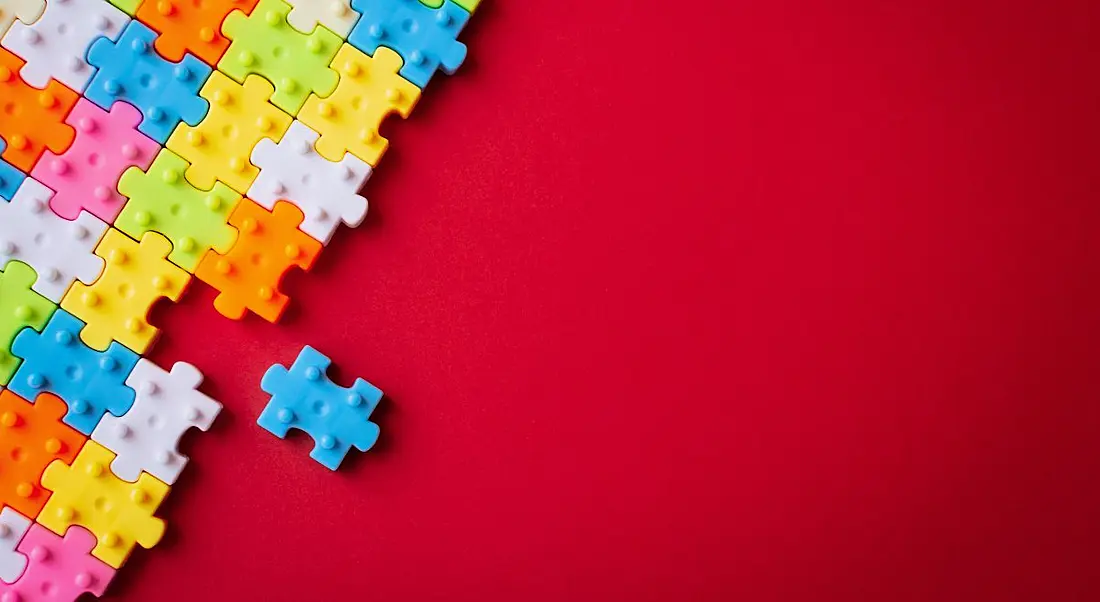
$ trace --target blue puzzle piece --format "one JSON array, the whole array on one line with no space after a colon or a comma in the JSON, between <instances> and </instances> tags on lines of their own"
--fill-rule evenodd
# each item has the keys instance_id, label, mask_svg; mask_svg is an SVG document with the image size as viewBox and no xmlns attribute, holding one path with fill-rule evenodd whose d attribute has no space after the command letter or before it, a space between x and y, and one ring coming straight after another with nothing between
<instances>
[{"instance_id":1,"label":"blue puzzle piece","mask_svg":"<svg viewBox=\"0 0 1100 602\"><path fill-rule=\"evenodd\" d=\"M6 201L10 201L21 184L26 177L21 171L0 159L0 198ZM0 137L0 153L4 152L6 148L6 142Z\"/></svg>"},{"instance_id":2,"label":"blue puzzle piece","mask_svg":"<svg viewBox=\"0 0 1100 602\"><path fill-rule=\"evenodd\" d=\"M116 101L124 101L138 108L144 116L138 130L161 143L165 143L181 120L196 127L209 111L209 102L198 94L213 69L189 53L178 63L173 63L161 57L154 49L156 33L138 21L132 21L123 32L117 43L103 36L92 44L88 53L88 62L99 69L85 92L85 97L108 111Z\"/></svg>"},{"instance_id":3,"label":"blue puzzle piece","mask_svg":"<svg viewBox=\"0 0 1100 602\"><path fill-rule=\"evenodd\" d=\"M446 0L440 8L431 8L416 0L352 0L352 7L362 15L349 37L348 42L371 57L379 46L391 48L403 58L404 64L399 74L423 90L438 68L452 75L466 59L467 47L456 39L469 20L470 14L451 0Z\"/></svg>"},{"instance_id":4,"label":"blue puzzle piece","mask_svg":"<svg viewBox=\"0 0 1100 602\"><path fill-rule=\"evenodd\" d=\"M22 358L23 362L8 387L26 400L35 400L39 393L48 392L58 396L69 406L63 422L89 436L106 412L120 417L129 410L135 400L135 391L124 384L139 359L138 355L116 342L103 352L93 350L82 343L79 334L85 323L59 308L40 334L31 328L26 328L16 336L12 349L15 356Z\"/></svg>"},{"instance_id":5,"label":"blue puzzle piece","mask_svg":"<svg viewBox=\"0 0 1100 602\"><path fill-rule=\"evenodd\" d=\"M283 439L291 427L301 430L312 436L315 444L310 457L332 470L336 470L352 446L364 452L370 449L379 438L380 428L368 419L382 398L382 391L362 379L357 379L350 389L338 386L328 379L326 371L331 362L330 358L306 345L289 371L281 365L273 365L264 375L260 388L273 396L258 420L258 425Z\"/></svg>"}]
</instances>

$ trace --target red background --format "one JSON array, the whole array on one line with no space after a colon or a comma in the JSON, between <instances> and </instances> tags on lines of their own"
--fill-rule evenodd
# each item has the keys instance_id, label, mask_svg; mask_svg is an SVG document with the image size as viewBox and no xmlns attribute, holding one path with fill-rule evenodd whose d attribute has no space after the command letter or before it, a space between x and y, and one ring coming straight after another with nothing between
<instances>
[{"instance_id":1,"label":"red background","mask_svg":"<svg viewBox=\"0 0 1100 602\"><path fill-rule=\"evenodd\" d=\"M436 79L411 120L388 124L393 148L367 188L372 215L360 230L340 232L314 271L287 279L296 306L283 323L229 322L212 312L212 293L198 284L180 306L158 306L154 320L166 329L155 358L196 362L227 409L212 432L186 441L194 462L163 508L170 532L160 547L137 553L110 590L112 600L348 600L547 601L570 600L1097 600L1098 504L1097 261L1098 13L1096 2L792 1L601 2L488 0L464 36L472 56L457 77ZM389 393L376 417L384 434L375 451L354 455L337 475L308 460L309 437L279 441L253 424L266 401L258 380L271 363L289 363L305 343L332 355L342 384L362 375Z\"/></svg>"}]
</instances>

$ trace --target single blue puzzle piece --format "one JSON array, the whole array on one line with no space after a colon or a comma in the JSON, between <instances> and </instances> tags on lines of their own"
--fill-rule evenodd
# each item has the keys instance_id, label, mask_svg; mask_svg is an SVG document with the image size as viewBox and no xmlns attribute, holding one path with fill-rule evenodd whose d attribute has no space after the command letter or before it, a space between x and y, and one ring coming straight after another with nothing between
<instances>
[{"instance_id":1,"label":"single blue puzzle piece","mask_svg":"<svg viewBox=\"0 0 1100 602\"><path fill-rule=\"evenodd\" d=\"M27 176L19 170L0 158L0 198L6 201L10 201L21 184ZM6 150L6 142L0 137L0 155Z\"/></svg>"},{"instance_id":2,"label":"single blue puzzle piece","mask_svg":"<svg viewBox=\"0 0 1100 602\"><path fill-rule=\"evenodd\" d=\"M85 435L90 435L107 411L120 417L130 409L135 399L135 391L124 384L139 359L138 355L116 342L103 352L93 350L82 343L79 334L85 323L59 308L41 333L27 327L17 335L12 346L13 354L24 360L9 385L11 390L25 399L34 401L41 392L53 393L66 402L69 410L62 421Z\"/></svg>"},{"instance_id":3,"label":"single blue puzzle piece","mask_svg":"<svg viewBox=\"0 0 1100 602\"><path fill-rule=\"evenodd\" d=\"M470 18L470 14L451 0L446 0L440 8L430 8L418 0L351 0L352 7L362 15L348 38L348 42L371 57L379 46L391 48L401 56L404 62L399 74L422 89L426 86L436 71L440 69L452 75L465 60L467 53L466 45L456 40Z\"/></svg>"},{"instance_id":4,"label":"single blue puzzle piece","mask_svg":"<svg viewBox=\"0 0 1100 602\"><path fill-rule=\"evenodd\" d=\"M157 34L139 21L133 21L126 27L117 43L104 36L93 42L88 53L88 63L98 68L85 93L86 98L108 111L116 101L124 101L138 108L145 117L137 129L163 145L181 121L196 127L209 111L209 102L198 94L213 69L189 53L178 63L173 63L161 57L153 48Z\"/></svg>"},{"instance_id":5,"label":"single blue puzzle piece","mask_svg":"<svg viewBox=\"0 0 1100 602\"><path fill-rule=\"evenodd\" d=\"M363 379L357 379L350 389L338 386L328 379L326 371L331 362L330 358L306 345L288 372L282 365L271 366L262 379L261 389L273 396L256 422L264 429L283 439L292 427L310 434L315 443L310 457L332 470L337 469L352 446L363 452L368 451L378 439L381 430L369 418L383 396L383 392Z\"/></svg>"}]
</instances>

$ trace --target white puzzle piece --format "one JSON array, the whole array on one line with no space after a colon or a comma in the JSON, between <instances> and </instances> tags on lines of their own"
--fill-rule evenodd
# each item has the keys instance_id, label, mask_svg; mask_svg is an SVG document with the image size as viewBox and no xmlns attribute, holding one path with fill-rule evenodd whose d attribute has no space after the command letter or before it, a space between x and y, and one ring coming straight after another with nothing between
<instances>
[{"instance_id":1,"label":"white puzzle piece","mask_svg":"<svg viewBox=\"0 0 1100 602\"><path fill-rule=\"evenodd\" d=\"M285 0L292 8L287 18L289 24L298 31L308 34L313 32L318 25L322 25L346 40L361 15L352 9L349 0Z\"/></svg>"},{"instance_id":2,"label":"white puzzle piece","mask_svg":"<svg viewBox=\"0 0 1100 602\"><path fill-rule=\"evenodd\" d=\"M4 35L15 21L18 20L25 24L30 24L39 19L45 8L45 0L0 0L0 38Z\"/></svg>"},{"instance_id":3,"label":"white puzzle piece","mask_svg":"<svg viewBox=\"0 0 1100 602\"><path fill-rule=\"evenodd\" d=\"M10 507L4 507L0 514L0 582L13 583L20 577L27 565L27 556L17 551L17 546L31 526L32 521Z\"/></svg>"}]
</instances>

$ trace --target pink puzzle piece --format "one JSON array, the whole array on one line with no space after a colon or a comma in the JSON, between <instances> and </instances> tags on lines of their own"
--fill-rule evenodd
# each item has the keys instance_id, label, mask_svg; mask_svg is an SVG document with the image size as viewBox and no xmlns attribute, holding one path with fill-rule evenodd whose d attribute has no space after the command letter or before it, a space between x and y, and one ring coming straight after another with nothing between
<instances>
[{"instance_id":1,"label":"pink puzzle piece","mask_svg":"<svg viewBox=\"0 0 1100 602\"><path fill-rule=\"evenodd\" d=\"M74 601L85 591L101 597L115 573L114 569L92 556L90 552L97 543L96 537L82 527L70 527L63 539L39 524L34 524L19 544L18 551L29 557L27 568L15 583L10 584L0 581L0 600L17 600L21 602L51 602Z\"/></svg>"},{"instance_id":2,"label":"pink puzzle piece","mask_svg":"<svg viewBox=\"0 0 1100 602\"><path fill-rule=\"evenodd\" d=\"M139 110L125 103L115 103L109 113L82 97L65 121L76 129L75 142L60 156L47 151L31 173L32 177L56 192L50 203L51 210L63 218L74 221L83 209L109 223L113 223L126 201L116 188L123 172L132 165L147 170L160 147L157 143L135 129L143 118Z\"/></svg>"}]
</instances>

